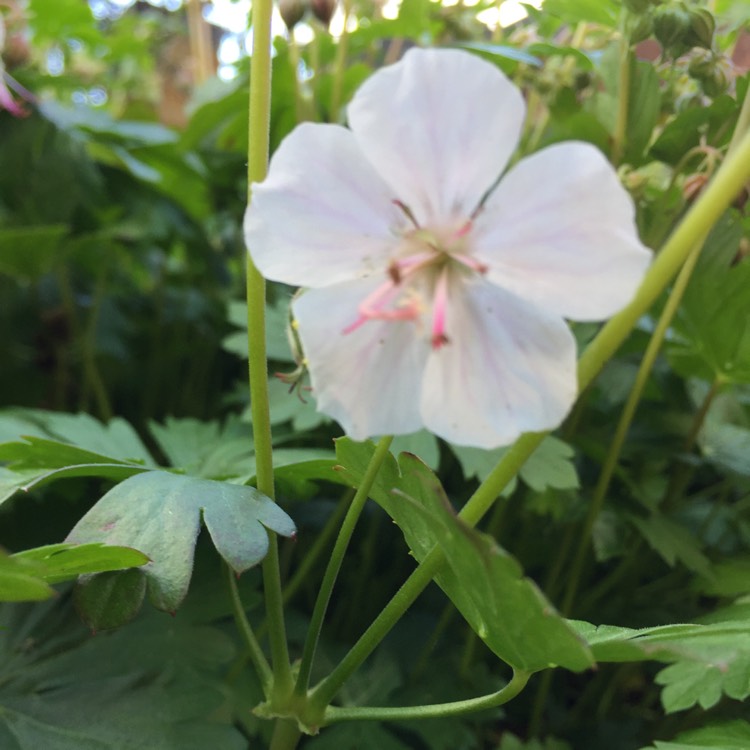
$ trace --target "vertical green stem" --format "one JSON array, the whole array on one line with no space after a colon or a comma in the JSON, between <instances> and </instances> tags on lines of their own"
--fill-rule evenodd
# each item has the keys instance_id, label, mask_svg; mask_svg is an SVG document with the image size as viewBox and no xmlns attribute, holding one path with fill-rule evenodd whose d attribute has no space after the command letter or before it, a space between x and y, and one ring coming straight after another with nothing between
<instances>
[{"instance_id":1,"label":"vertical green stem","mask_svg":"<svg viewBox=\"0 0 750 750\"><path fill-rule=\"evenodd\" d=\"M269 750L294 750L298 744L301 737L301 732L295 720L279 719L276 723L269 748Z\"/></svg>"},{"instance_id":2,"label":"vertical green stem","mask_svg":"<svg viewBox=\"0 0 750 750\"><path fill-rule=\"evenodd\" d=\"M739 145L743 137L750 129L750 86L746 92L741 110L728 149L728 154L732 154Z\"/></svg>"},{"instance_id":3,"label":"vertical green stem","mask_svg":"<svg viewBox=\"0 0 750 750\"><path fill-rule=\"evenodd\" d=\"M626 27L626 20L627 11L623 10L623 18L621 24L621 31L618 76L618 88L617 97L618 105L617 114L613 136L611 158L613 163L618 166L624 154L627 134L628 114L629 108L631 67L630 36Z\"/></svg>"},{"instance_id":4,"label":"vertical green stem","mask_svg":"<svg viewBox=\"0 0 750 750\"><path fill-rule=\"evenodd\" d=\"M346 68L346 64L348 47L348 32L347 27L351 11L352 0L343 0L343 23L341 35L338 41L335 58L330 106L329 121L335 123L339 121L339 109L341 105L341 98L343 86L343 79Z\"/></svg>"},{"instance_id":5,"label":"vertical green stem","mask_svg":"<svg viewBox=\"0 0 750 750\"><path fill-rule=\"evenodd\" d=\"M301 62L300 51L292 30L290 30L289 35L288 48L290 61L293 71L295 106L295 112L297 124L302 122L306 119L306 103L304 97L300 80L299 73Z\"/></svg>"},{"instance_id":6,"label":"vertical green stem","mask_svg":"<svg viewBox=\"0 0 750 750\"><path fill-rule=\"evenodd\" d=\"M249 380L258 490L273 499L275 495L266 355L265 324L265 282L248 252L246 264L246 279L248 320ZM273 7L272 0L255 0L252 7L253 45L251 63L251 81L249 97L248 202L252 201L252 184L263 180L267 173L269 153L271 85L271 18ZM269 531L269 551L263 562L264 587L274 676L274 690L277 695L286 695L291 691L292 679L287 647L276 535Z\"/></svg>"},{"instance_id":7,"label":"vertical green stem","mask_svg":"<svg viewBox=\"0 0 750 750\"><path fill-rule=\"evenodd\" d=\"M380 440L344 519L327 567L314 608L307 634L295 689L298 696L307 692L313 661L329 600L347 548L357 522L367 500L378 473L388 453L392 440L392 436L386 436Z\"/></svg>"}]
</instances>

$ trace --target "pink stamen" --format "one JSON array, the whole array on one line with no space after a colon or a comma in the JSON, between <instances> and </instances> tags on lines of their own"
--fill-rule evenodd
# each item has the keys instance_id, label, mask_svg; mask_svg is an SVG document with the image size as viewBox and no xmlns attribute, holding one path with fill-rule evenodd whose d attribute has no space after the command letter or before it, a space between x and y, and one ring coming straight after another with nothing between
<instances>
[{"instance_id":1,"label":"pink stamen","mask_svg":"<svg viewBox=\"0 0 750 750\"><path fill-rule=\"evenodd\" d=\"M397 282L389 280L376 288L358 307L359 317L352 323L342 330L343 334L351 333L369 320L376 319L391 321L406 320L415 320L419 315L419 307L416 301L390 309L383 309L397 298L401 291Z\"/></svg>"},{"instance_id":2,"label":"pink stamen","mask_svg":"<svg viewBox=\"0 0 750 750\"><path fill-rule=\"evenodd\" d=\"M402 211L417 229L420 228L419 224L410 208L402 201L398 199L393 199L392 202L395 205Z\"/></svg>"},{"instance_id":3,"label":"pink stamen","mask_svg":"<svg viewBox=\"0 0 750 750\"><path fill-rule=\"evenodd\" d=\"M443 269L439 276L435 287L433 305L432 336L432 345L433 349L438 350L450 342L445 332L446 317L448 300L448 275L446 269Z\"/></svg>"},{"instance_id":4,"label":"pink stamen","mask_svg":"<svg viewBox=\"0 0 750 750\"><path fill-rule=\"evenodd\" d=\"M461 228L459 228L455 234L455 238L459 239L464 237L469 234L473 226L473 222L469 218Z\"/></svg>"},{"instance_id":5,"label":"pink stamen","mask_svg":"<svg viewBox=\"0 0 750 750\"><path fill-rule=\"evenodd\" d=\"M436 253L431 250L410 255L392 262L391 266L398 268L399 278L402 279L406 276L410 275L433 262L436 257Z\"/></svg>"},{"instance_id":6,"label":"pink stamen","mask_svg":"<svg viewBox=\"0 0 750 750\"><path fill-rule=\"evenodd\" d=\"M474 258L468 255L457 253L451 253L451 258L457 261L468 268L483 275L487 273L488 269L487 265L478 261Z\"/></svg>"}]
</instances>

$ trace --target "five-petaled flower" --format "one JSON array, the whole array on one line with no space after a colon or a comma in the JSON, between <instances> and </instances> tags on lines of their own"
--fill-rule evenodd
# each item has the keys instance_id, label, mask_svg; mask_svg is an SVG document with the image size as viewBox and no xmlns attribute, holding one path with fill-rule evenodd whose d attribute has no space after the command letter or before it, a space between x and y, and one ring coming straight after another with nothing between
<instances>
[{"instance_id":1,"label":"five-petaled flower","mask_svg":"<svg viewBox=\"0 0 750 750\"><path fill-rule=\"evenodd\" d=\"M361 86L347 109L350 128L324 124L301 124L282 142L272 159L267 180L255 186L245 221L246 242L258 269L269 279L307 288L293 304L319 410L337 419L352 438L413 432L424 426L452 443L482 447L506 445L523 432L555 428L565 417L577 394L575 340L564 319L593 322L610 316L631 300L651 256L638 240L633 204L609 163L594 146L580 142L558 143L522 160L501 176L518 142L526 108L520 93L495 66L465 51L414 49L399 62L377 72Z\"/></svg>"}]
</instances>

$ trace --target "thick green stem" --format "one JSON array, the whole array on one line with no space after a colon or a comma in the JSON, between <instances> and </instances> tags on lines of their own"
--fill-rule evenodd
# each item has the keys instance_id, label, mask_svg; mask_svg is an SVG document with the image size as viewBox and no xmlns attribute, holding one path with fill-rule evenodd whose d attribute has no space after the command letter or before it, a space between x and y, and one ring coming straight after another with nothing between
<instances>
[{"instance_id":1,"label":"thick green stem","mask_svg":"<svg viewBox=\"0 0 750 750\"><path fill-rule=\"evenodd\" d=\"M527 684L530 674L525 672L514 672L512 679L504 688L494 693L476 698L447 703L415 706L411 707L329 707L325 713L325 725L348 720L369 720L384 721L418 719L455 717L482 710L497 707L508 702L519 694Z\"/></svg>"},{"instance_id":2,"label":"thick green stem","mask_svg":"<svg viewBox=\"0 0 750 750\"><path fill-rule=\"evenodd\" d=\"M255 266L251 256L252 248L248 248L246 268L246 281L248 320L249 379L258 489L270 497L274 497L274 485L265 334L265 281ZM271 0L259 0L253 4L252 16L253 44L249 106L248 186L248 202L252 201L252 184L263 180L267 173L269 153L271 75L271 56L270 24L272 5Z\"/></svg>"},{"instance_id":3,"label":"thick green stem","mask_svg":"<svg viewBox=\"0 0 750 750\"><path fill-rule=\"evenodd\" d=\"M299 74L301 59L298 45L294 36L293 31L290 31L288 45L289 56L291 65L294 72L293 78L294 84L295 113L297 124L302 122L306 119L306 104L303 93Z\"/></svg>"},{"instance_id":4,"label":"thick green stem","mask_svg":"<svg viewBox=\"0 0 750 750\"><path fill-rule=\"evenodd\" d=\"M345 517L325 572L315 605L308 630L295 689L297 695L303 695L308 689L311 669L320 634L331 594L352 535L357 522L367 500L378 473L388 453L393 438L387 435L380 440Z\"/></svg>"},{"instance_id":5,"label":"thick green stem","mask_svg":"<svg viewBox=\"0 0 750 750\"><path fill-rule=\"evenodd\" d=\"M265 323L265 282L251 258L252 248L248 248L246 272L248 319L249 380L258 490L272 499L275 495L266 354ZM252 7L253 46L251 62L251 82L249 99L248 202L252 201L252 184L263 180L267 174L269 151L271 84L271 18L273 7L272 0L255 0ZM287 647L276 535L269 531L269 551L263 562L264 587L274 678L274 691L276 695L287 695L293 686Z\"/></svg>"},{"instance_id":6,"label":"thick green stem","mask_svg":"<svg viewBox=\"0 0 750 750\"><path fill-rule=\"evenodd\" d=\"M605 325L584 352L579 361L578 374L580 391L588 386L604 365L626 338L637 322L670 282L691 251L696 236L705 236L750 177L750 135L746 135L667 242L647 273L633 301ZM327 706L345 681L369 655L426 587L445 562L445 557L440 549L434 548L391 600L334 671L313 689L311 699L320 707ZM469 525L475 526L490 508L507 484L542 441L546 433L529 433L524 435L506 452L490 474L469 500L459 515Z\"/></svg>"},{"instance_id":7,"label":"thick green stem","mask_svg":"<svg viewBox=\"0 0 750 750\"><path fill-rule=\"evenodd\" d=\"M295 720L279 719L276 723L269 748L269 750L294 750L297 746L302 734Z\"/></svg>"},{"instance_id":8,"label":"thick green stem","mask_svg":"<svg viewBox=\"0 0 750 750\"><path fill-rule=\"evenodd\" d=\"M750 86L746 91L741 110L728 149L728 154L732 154L738 147L743 137L750 129Z\"/></svg>"},{"instance_id":9,"label":"thick green stem","mask_svg":"<svg viewBox=\"0 0 750 750\"><path fill-rule=\"evenodd\" d=\"M291 692L293 687L293 679L288 652L283 606L283 601L278 552L278 540L276 534L269 531L269 550L262 564L267 622L273 669L273 695L283 702Z\"/></svg>"},{"instance_id":10,"label":"thick green stem","mask_svg":"<svg viewBox=\"0 0 750 750\"><path fill-rule=\"evenodd\" d=\"M343 0L343 23L341 35L338 41L334 66L330 106L329 121L335 123L339 121L339 112L343 87L343 80L346 67L346 63L348 48L348 32L347 28L351 10L352 0Z\"/></svg>"}]
</instances>

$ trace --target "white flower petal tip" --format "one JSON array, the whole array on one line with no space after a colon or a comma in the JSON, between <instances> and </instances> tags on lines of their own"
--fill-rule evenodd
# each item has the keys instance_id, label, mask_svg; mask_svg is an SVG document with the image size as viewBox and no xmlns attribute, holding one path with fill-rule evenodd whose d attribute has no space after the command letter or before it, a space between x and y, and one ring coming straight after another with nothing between
<instances>
[{"instance_id":1,"label":"white flower petal tip","mask_svg":"<svg viewBox=\"0 0 750 750\"><path fill-rule=\"evenodd\" d=\"M652 253L641 244L635 223L635 210L632 199L619 182L615 170L595 146L581 142L568 142L551 146L521 161L505 175L485 203L476 223L476 254L488 268L488 276L492 281L524 298L572 320L593 321L605 319L624 307L633 297L652 258Z\"/></svg>"},{"instance_id":2,"label":"white flower petal tip","mask_svg":"<svg viewBox=\"0 0 750 750\"><path fill-rule=\"evenodd\" d=\"M509 444L524 432L554 429L565 418L577 395L575 341L564 319L603 320L632 299L651 258L637 237L633 204L605 157L590 144L572 142L552 146L519 162L498 181L516 144L525 112L521 95L494 66L462 50L410 50L400 62L376 72L358 91L349 107L350 128L305 123L285 139L272 159L267 181L255 186L245 221L246 241L258 268L270 279L309 288L292 304L319 409L337 420L356 441L382 434L407 434L423 427L456 444L488 448Z\"/></svg>"},{"instance_id":3,"label":"white flower petal tip","mask_svg":"<svg viewBox=\"0 0 750 750\"><path fill-rule=\"evenodd\" d=\"M472 211L503 170L516 147L525 115L525 104L520 91L491 63L462 50L413 48L400 61L377 72L359 88L348 108L348 119L355 137L365 155L421 222L441 220Z\"/></svg>"}]
</instances>

